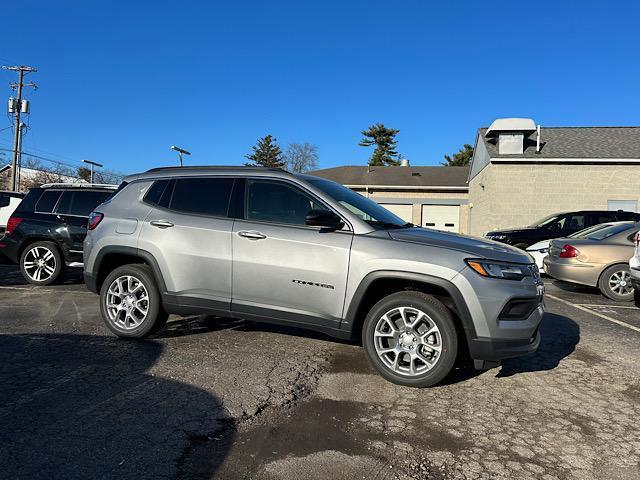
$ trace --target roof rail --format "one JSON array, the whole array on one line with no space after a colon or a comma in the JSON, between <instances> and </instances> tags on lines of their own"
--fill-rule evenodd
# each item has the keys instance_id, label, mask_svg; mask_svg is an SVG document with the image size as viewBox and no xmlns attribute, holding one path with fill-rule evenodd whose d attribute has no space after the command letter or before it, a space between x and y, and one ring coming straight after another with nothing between
<instances>
[{"instance_id":1,"label":"roof rail","mask_svg":"<svg viewBox=\"0 0 640 480\"><path fill-rule=\"evenodd\" d=\"M98 188L117 189L119 185L107 184L83 183L75 183L69 182L65 183L61 182L62 183L50 183L42 184L39 188L61 187L84 188Z\"/></svg>"},{"instance_id":2,"label":"roof rail","mask_svg":"<svg viewBox=\"0 0 640 480\"><path fill-rule=\"evenodd\" d=\"M213 170L211 171L222 170L257 171L275 171L289 173L289 172L281 168L273 168L254 166L215 166L211 165L197 166L189 165L191 166L181 166L158 167L147 170L145 173L155 173L165 171L173 171L196 170Z\"/></svg>"}]
</instances>

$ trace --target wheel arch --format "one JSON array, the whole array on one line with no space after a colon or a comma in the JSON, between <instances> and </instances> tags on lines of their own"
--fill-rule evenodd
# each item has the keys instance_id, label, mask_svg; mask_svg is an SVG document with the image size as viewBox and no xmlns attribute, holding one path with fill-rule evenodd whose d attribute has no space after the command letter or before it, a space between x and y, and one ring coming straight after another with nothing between
<instances>
[{"instance_id":1,"label":"wheel arch","mask_svg":"<svg viewBox=\"0 0 640 480\"><path fill-rule=\"evenodd\" d=\"M477 336L471 315L463 296L456 286L448 280L424 274L387 270L371 272L366 275L360 283L351 299L341 327L350 332L352 339L358 339L367 313L374 304L386 295L399 291L408 290L417 290L434 296L442 302L452 313L457 326L463 335L467 345Z\"/></svg>"},{"instance_id":2,"label":"wheel arch","mask_svg":"<svg viewBox=\"0 0 640 480\"><path fill-rule=\"evenodd\" d=\"M628 262L620 261L616 261L604 266L598 275L597 280L595 286L599 288L600 284L605 272L610 268L616 266L623 266L627 268L628 271L630 269L629 264Z\"/></svg>"},{"instance_id":3,"label":"wheel arch","mask_svg":"<svg viewBox=\"0 0 640 480\"><path fill-rule=\"evenodd\" d=\"M48 236L42 235L34 235L32 236L24 237L20 243L17 250L17 259L19 263L24 252L29 246L37 242L45 241L54 244L58 250L64 261L65 255L65 251L57 241Z\"/></svg>"},{"instance_id":4,"label":"wheel arch","mask_svg":"<svg viewBox=\"0 0 640 480\"><path fill-rule=\"evenodd\" d=\"M146 264L151 268L161 294L165 293L166 289L161 272L156 260L151 253L134 247L122 246L107 246L100 250L94 263L94 268L91 283L85 278L88 288L92 291L98 293L105 279L111 271L120 266L130 264Z\"/></svg>"}]
</instances>

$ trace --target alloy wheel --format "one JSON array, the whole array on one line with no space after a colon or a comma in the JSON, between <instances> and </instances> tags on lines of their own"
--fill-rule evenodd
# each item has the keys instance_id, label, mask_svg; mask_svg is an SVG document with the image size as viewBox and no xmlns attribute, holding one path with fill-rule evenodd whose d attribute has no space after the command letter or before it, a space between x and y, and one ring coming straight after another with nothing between
<instances>
[{"instance_id":1,"label":"alloy wheel","mask_svg":"<svg viewBox=\"0 0 640 480\"><path fill-rule=\"evenodd\" d=\"M396 307L382 315L376 325L374 333L374 345L378 356L387 368L398 374L412 377L421 375L433 368L440 358L443 344L440 330L431 317L419 309L411 307Z\"/></svg>"},{"instance_id":2,"label":"alloy wheel","mask_svg":"<svg viewBox=\"0 0 640 480\"><path fill-rule=\"evenodd\" d=\"M31 279L37 282L43 282L51 278L55 273L57 265L55 255L49 248L42 246L36 246L29 250L24 257L23 266L26 273Z\"/></svg>"},{"instance_id":3,"label":"alloy wheel","mask_svg":"<svg viewBox=\"0 0 640 480\"><path fill-rule=\"evenodd\" d=\"M625 296L631 295L633 292L633 287L631 283L631 278L629 272L625 270L621 270L615 272L609 277L608 284L611 291L618 295Z\"/></svg>"},{"instance_id":4,"label":"alloy wheel","mask_svg":"<svg viewBox=\"0 0 640 480\"><path fill-rule=\"evenodd\" d=\"M147 289L139 279L134 276L128 275L117 277L110 285L105 296L106 311L111 322L118 327L125 330L131 330L136 328L146 319L149 309L149 297Z\"/></svg>"}]
</instances>

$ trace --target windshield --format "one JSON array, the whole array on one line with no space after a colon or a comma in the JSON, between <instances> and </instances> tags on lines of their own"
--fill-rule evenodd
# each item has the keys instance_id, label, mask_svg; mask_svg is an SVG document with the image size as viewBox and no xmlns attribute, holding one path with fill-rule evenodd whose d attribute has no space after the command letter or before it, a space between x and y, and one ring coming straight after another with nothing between
<instances>
[{"instance_id":1,"label":"windshield","mask_svg":"<svg viewBox=\"0 0 640 480\"><path fill-rule=\"evenodd\" d=\"M553 221L559 218L559 215L555 214L546 217L532 224L531 227L540 227L552 222Z\"/></svg>"},{"instance_id":2,"label":"windshield","mask_svg":"<svg viewBox=\"0 0 640 480\"><path fill-rule=\"evenodd\" d=\"M315 177L305 177L305 180L331 197L353 213L369 224L377 228L400 228L413 226L373 201L336 182Z\"/></svg>"},{"instance_id":3,"label":"windshield","mask_svg":"<svg viewBox=\"0 0 640 480\"><path fill-rule=\"evenodd\" d=\"M621 224L611 225L605 228L601 229L586 236L584 238L598 241L603 240L617 234L625 231L630 229L635 225L632 223L625 224Z\"/></svg>"}]
</instances>

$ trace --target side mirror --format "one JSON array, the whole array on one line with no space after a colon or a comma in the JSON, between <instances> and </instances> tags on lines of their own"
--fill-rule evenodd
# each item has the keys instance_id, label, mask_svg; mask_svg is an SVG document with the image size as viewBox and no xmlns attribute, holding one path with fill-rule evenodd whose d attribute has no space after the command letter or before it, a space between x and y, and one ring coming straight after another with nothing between
<instances>
[{"instance_id":1,"label":"side mirror","mask_svg":"<svg viewBox=\"0 0 640 480\"><path fill-rule=\"evenodd\" d=\"M312 209L307 213L305 220L306 225L311 226L315 226L327 229L334 230L340 229L344 225L339 216L329 210L317 209Z\"/></svg>"}]
</instances>

